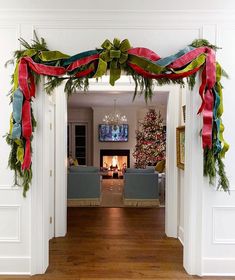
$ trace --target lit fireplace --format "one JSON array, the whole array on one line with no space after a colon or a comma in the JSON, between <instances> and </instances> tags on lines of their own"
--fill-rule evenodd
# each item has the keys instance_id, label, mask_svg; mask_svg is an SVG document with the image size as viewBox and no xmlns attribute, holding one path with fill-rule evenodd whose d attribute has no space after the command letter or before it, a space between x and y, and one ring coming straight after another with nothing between
<instances>
[{"instance_id":1,"label":"lit fireplace","mask_svg":"<svg viewBox=\"0 0 235 280\"><path fill-rule=\"evenodd\" d=\"M126 168L130 167L130 150L122 149L101 149L100 152L100 167L103 169L114 171L121 171Z\"/></svg>"},{"instance_id":2,"label":"lit fireplace","mask_svg":"<svg viewBox=\"0 0 235 280\"><path fill-rule=\"evenodd\" d=\"M102 167L108 170L115 171L119 171L125 169L127 166L128 161L128 157L126 156L119 156L115 155L113 156L103 156L103 158Z\"/></svg>"}]
</instances>

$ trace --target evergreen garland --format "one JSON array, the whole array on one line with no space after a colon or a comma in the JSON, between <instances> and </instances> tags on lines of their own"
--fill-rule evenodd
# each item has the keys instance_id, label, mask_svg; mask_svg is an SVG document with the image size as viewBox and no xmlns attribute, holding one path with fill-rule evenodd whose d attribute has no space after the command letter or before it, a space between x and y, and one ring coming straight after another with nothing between
<instances>
[{"instance_id":1,"label":"evergreen garland","mask_svg":"<svg viewBox=\"0 0 235 280\"><path fill-rule=\"evenodd\" d=\"M72 71L61 77L45 75L46 79L46 82L44 86L46 92L50 94L59 86L65 82L64 90L68 96L78 91L82 90L87 91L89 86L89 79L95 74L97 67L97 63L91 62ZM133 99L134 100L137 94L144 95L146 103L152 98L154 85L160 85L177 84L184 87L186 82L190 89L194 89L196 73L186 78L174 79L165 78L155 79L146 78L137 73L130 67L126 61L122 63L118 59L114 59L113 62L117 61L116 65L124 74L132 76L135 83L135 89ZM10 92L10 102L12 102L13 94L16 86L14 86L16 77L15 73L18 71L17 66L21 58L29 56L33 59L34 62L51 66L63 66L64 59L60 59L49 61L42 61L40 57L41 53L49 50L45 41L43 38L39 38L35 32L34 34L35 40L33 40L31 44L20 38L19 40L23 48L14 52L13 59L7 61L6 66L9 64L15 64L15 71L12 77L11 82L13 86ZM22 185L24 190L23 193L25 196L32 179L32 168L26 171L22 171L21 166L21 162L19 159L19 148L24 147L25 143L23 139L12 140L10 132L6 136L6 141L11 147L8 164L10 169L15 170L15 185ZM218 189L222 189L225 191L229 191L229 183L225 171L223 162L220 154L216 152L214 147L211 149L204 149L204 175L209 177L211 184L214 184L217 173L219 177L218 184ZM211 48L215 50L220 49L216 46L211 44L206 40L201 39L192 41L191 47L198 48L204 46ZM100 57L108 58L106 72L112 64L108 53L107 49L98 49L100 54L104 53L106 54ZM30 73L33 75L36 86L41 76L37 74L29 68ZM79 72L83 71L89 69L94 70L84 77L79 77ZM113 48L114 53L118 51L119 42L115 40ZM31 117L33 130L36 126L36 122L32 113ZM221 72L221 76L228 77L227 73L222 68ZM162 73L166 73L168 70L164 69ZM213 126L213 134L215 129Z\"/></svg>"}]
</instances>

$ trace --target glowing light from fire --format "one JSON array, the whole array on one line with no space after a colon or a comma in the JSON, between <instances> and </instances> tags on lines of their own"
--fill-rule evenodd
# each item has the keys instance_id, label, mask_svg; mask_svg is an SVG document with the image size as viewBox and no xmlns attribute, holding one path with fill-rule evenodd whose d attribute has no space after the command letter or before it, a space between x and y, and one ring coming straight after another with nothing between
<instances>
[{"instance_id":1,"label":"glowing light from fire","mask_svg":"<svg viewBox=\"0 0 235 280\"><path fill-rule=\"evenodd\" d=\"M118 166L118 156L113 156L112 159L112 166L114 167Z\"/></svg>"}]
</instances>

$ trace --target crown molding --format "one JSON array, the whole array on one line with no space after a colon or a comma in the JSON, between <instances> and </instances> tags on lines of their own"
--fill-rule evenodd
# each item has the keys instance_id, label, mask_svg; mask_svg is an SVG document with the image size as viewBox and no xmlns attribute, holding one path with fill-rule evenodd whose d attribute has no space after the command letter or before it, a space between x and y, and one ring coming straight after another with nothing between
<instances>
[{"instance_id":1,"label":"crown molding","mask_svg":"<svg viewBox=\"0 0 235 280\"><path fill-rule=\"evenodd\" d=\"M170 20L176 19L182 21L200 21L202 20L207 22L224 21L228 22L231 21L235 22L235 9L227 10L119 10L108 10L96 9L92 10L84 9L86 10L74 9L4 9L0 9L0 20L10 19L14 21L16 20L27 21L34 21L43 20L52 21L56 20L61 21L83 21L90 20L95 21L100 20L105 21L122 20L124 19L129 20L129 24L131 24L131 19L137 19L144 18L145 21L148 22L154 21L155 23L159 21Z\"/></svg>"}]
</instances>

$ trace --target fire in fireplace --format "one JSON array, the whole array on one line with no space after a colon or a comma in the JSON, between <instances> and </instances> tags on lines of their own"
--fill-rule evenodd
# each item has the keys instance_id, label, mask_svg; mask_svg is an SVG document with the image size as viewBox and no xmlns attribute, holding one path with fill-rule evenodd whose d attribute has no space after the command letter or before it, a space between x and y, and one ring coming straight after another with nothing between
<instances>
[{"instance_id":1,"label":"fire in fireplace","mask_svg":"<svg viewBox=\"0 0 235 280\"><path fill-rule=\"evenodd\" d=\"M101 167L102 167L108 170L115 171L119 171L125 169L127 166L127 156L119 156L116 155L112 156L103 156L103 162Z\"/></svg>"},{"instance_id":2,"label":"fire in fireplace","mask_svg":"<svg viewBox=\"0 0 235 280\"><path fill-rule=\"evenodd\" d=\"M107 149L104 149L100 150L100 167L107 170L116 171L120 171L130 166L130 150L119 150Z\"/></svg>"}]
</instances>

